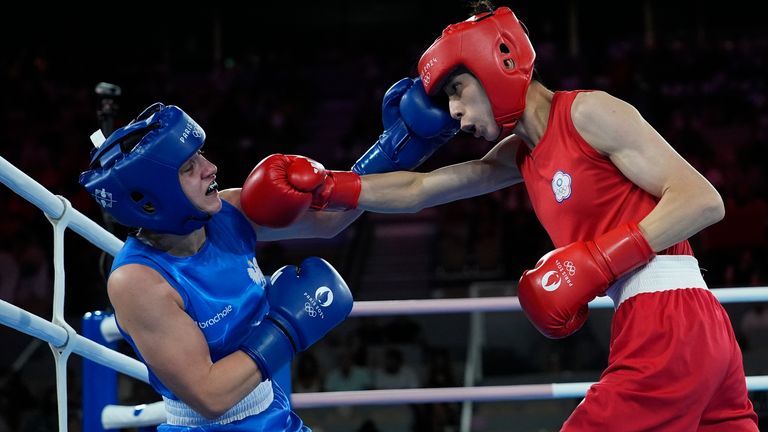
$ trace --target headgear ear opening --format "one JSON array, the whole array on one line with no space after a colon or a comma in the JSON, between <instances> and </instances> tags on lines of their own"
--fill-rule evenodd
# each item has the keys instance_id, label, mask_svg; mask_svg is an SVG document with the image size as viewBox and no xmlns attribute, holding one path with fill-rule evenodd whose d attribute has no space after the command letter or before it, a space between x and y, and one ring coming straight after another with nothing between
<instances>
[{"instance_id":1,"label":"headgear ear opening","mask_svg":"<svg viewBox=\"0 0 768 432\"><path fill-rule=\"evenodd\" d=\"M158 232L177 234L186 234L203 226L211 217L191 203L181 187L179 180L179 170L185 161L191 157L203 146L206 136L204 130L190 117L177 107L155 103L146 109L130 124L113 132L105 142L91 154L90 169L80 175L80 182L104 209L124 226L145 228Z\"/></svg>"}]
</instances>

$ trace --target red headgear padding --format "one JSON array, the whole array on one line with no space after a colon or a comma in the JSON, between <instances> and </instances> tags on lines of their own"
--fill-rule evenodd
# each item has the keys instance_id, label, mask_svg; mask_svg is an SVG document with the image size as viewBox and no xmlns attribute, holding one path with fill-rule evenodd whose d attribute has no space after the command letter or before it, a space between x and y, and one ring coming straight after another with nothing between
<instances>
[{"instance_id":1,"label":"red headgear padding","mask_svg":"<svg viewBox=\"0 0 768 432\"><path fill-rule=\"evenodd\" d=\"M527 89L531 79L535 57L535 52L524 29L512 11L507 7L500 7L494 11L475 15L463 22L449 25L442 34L423 54L418 65L420 77L428 94L433 95L440 91L447 77L459 67L464 66L480 81L489 99L495 119L502 129L501 137L509 135L523 113Z\"/></svg>"}]
</instances>

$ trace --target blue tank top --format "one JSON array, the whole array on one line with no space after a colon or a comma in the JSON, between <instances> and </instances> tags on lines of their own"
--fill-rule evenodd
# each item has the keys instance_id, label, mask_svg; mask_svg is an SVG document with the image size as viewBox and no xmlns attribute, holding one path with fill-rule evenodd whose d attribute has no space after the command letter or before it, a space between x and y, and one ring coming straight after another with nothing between
<instances>
[{"instance_id":1,"label":"blue tank top","mask_svg":"<svg viewBox=\"0 0 768 432\"><path fill-rule=\"evenodd\" d=\"M161 274L182 298L185 310L196 323L206 338L210 351L211 359L215 362L237 350L241 341L250 330L251 326L261 321L269 308L264 295L268 280L262 273L256 261L256 233L240 211L226 201L222 201L222 210L212 217L205 227L206 239L201 249L193 256L177 257L147 245L134 237L129 237L113 262L112 271L126 264L141 264L152 268ZM157 392L170 399L179 400L172 392L162 384L149 368L150 383ZM119 330L137 354L142 362L146 363L130 336L118 325Z\"/></svg>"}]
</instances>

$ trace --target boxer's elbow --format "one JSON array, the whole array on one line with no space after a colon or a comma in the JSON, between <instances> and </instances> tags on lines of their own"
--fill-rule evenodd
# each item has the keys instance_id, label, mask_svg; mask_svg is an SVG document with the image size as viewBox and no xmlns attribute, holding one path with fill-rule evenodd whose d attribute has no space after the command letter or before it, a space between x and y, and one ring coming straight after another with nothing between
<instances>
[{"instance_id":1,"label":"boxer's elbow","mask_svg":"<svg viewBox=\"0 0 768 432\"><path fill-rule=\"evenodd\" d=\"M227 412L230 407L223 409L219 408L216 403L211 405L206 405L203 410L199 411L201 415L208 420L212 420L222 416L223 414Z\"/></svg>"},{"instance_id":2,"label":"boxer's elbow","mask_svg":"<svg viewBox=\"0 0 768 432\"><path fill-rule=\"evenodd\" d=\"M205 392L201 392L201 393L187 398L186 402L191 408L202 416L209 420L217 418L221 416L229 410L234 405L234 401L211 394L205 394Z\"/></svg>"},{"instance_id":3,"label":"boxer's elbow","mask_svg":"<svg viewBox=\"0 0 768 432\"><path fill-rule=\"evenodd\" d=\"M697 210L700 220L707 226L714 224L722 220L725 215L725 207L722 199L719 193L716 190L712 189L707 193L700 195L701 199Z\"/></svg>"},{"instance_id":4,"label":"boxer's elbow","mask_svg":"<svg viewBox=\"0 0 768 432\"><path fill-rule=\"evenodd\" d=\"M681 204L686 209L684 210L689 216L690 222L697 227L696 232L701 230L722 220L725 215L725 206L719 193L713 188L700 189L697 193L687 195L686 199L682 200Z\"/></svg>"}]
</instances>

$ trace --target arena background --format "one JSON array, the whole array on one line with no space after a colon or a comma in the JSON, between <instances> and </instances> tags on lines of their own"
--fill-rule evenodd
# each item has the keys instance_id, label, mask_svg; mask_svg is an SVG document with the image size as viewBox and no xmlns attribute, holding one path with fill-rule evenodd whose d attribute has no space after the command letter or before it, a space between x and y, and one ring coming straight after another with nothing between
<instances>
[{"instance_id":1,"label":"arena background","mask_svg":"<svg viewBox=\"0 0 768 432\"><path fill-rule=\"evenodd\" d=\"M467 18L470 9L463 2L402 0L361 2L332 0L312 3L179 6L134 3L68 7L26 3L0 17L0 155L99 222L103 219L96 205L77 184L78 174L87 167L90 133L101 125L96 116L102 101L93 90L100 81L121 86L115 126L122 125L155 100L180 105L208 131L207 154L218 166L221 186L237 187L257 161L274 152L304 154L334 169L347 169L381 133L380 102L387 87L403 76L414 76L418 57L447 24ZM747 2L732 1L713 7L695 1L553 2L496 2L512 7L529 28L543 82L552 89L594 88L605 90L634 104L668 141L718 188L726 203L726 219L692 238L692 243L711 287L766 286L766 146L768 142L767 33L763 19ZM552 246L531 212L522 186L411 215L366 215L335 239L262 244L257 257L265 273L313 254L330 260L346 278L358 300L448 297L467 297L472 282L492 281L500 292L514 294L514 280ZM344 357L364 371L373 373L393 350L399 352L422 386L461 386L466 350L468 316L353 318L294 362L294 391L317 391L328 387L327 378ZM575 337L555 342L544 339L519 315L487 314L482 384L561 382L595 380L606 363L609 311L597 312ZM50 224L36 208L4 187L0 191L0 298L47 318L51 315L52 281ZM53 360L43 344L26 357L32 338L3 327L0 331L0 431L56 431ZM308 410L299 412L316 431L458 431L457 406L450 404ZM67 236L67 319L75 328L84 312L108 309L98 250L75 234ZM475 404L473 431L555 431L579 400ZM768 374L768 307L758 304L727 306L744 352L747 375ZM425 170L483 155L489 145L460 136L419 169ZM80 358L70 361L70 430L79 430ZM158 400L146 386L124 379L120 396L124 404ZM765 392L751 395L764 424L768 410Z\"/></svg>"}]
</instances>

